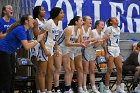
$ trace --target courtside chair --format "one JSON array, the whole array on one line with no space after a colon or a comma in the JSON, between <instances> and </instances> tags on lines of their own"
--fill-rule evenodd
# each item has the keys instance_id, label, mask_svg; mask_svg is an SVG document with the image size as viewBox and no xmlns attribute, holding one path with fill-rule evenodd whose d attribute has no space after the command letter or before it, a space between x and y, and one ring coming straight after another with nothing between
<instances>
[{"instance_id":1,"label":"courtside chair","mask_svg":"<svg viewBox=\"0 0 140 93\"><path fill-rule=\"evenodd\" d=\"M18 90L19 92L20 93L36 93L35 77L36 76L31 73L34 71L35 71L34 65L31 61L30 59L26 58L17 58L17 60L15 66L15 70L14 85L14 90Z\"/></svg>"}]
</instances>

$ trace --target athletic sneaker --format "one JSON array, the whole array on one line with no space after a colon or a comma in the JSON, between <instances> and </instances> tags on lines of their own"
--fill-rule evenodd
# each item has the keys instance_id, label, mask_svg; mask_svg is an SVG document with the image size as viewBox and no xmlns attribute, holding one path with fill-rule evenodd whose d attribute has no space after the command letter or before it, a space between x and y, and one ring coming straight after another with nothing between
<instances>
[{"instance_id":1,"label":"athletic sneaker","mask_svg":"<svg viewBox=\"0 0 140 93\"><path fill-rule=\"evenodd\" d=\"M100 93L96 88L91 90L94 92L95 93Z\"/></svg>"},{"instance_id":2,"label":"athletic sneaker","mask_svg":"<svg viewBox=\"0 0 140 93\"><path fill-rule=\"evenodd\" d=\"M115 93L126 93L119 85L116 89Z\"/></svg>"},{"instance_id":3,"label":"athletic sneaker","mask_svg":"<svg viewBox=\"0 0 140 93\"><path fill-rule=\"evenodd\" d=\"M138 85L135 89L135 91L136 93L140 93L140 85Z\"/></svg>"},{"instance_id":4,"label":"athletic sneaker","mask_svg":"<svg viewBox=\"0 0 140 93\"><path fill-rule=\"evenodd\" d=\"M84 90L78 90L78 93L85 93Z\"/></svg>"},{"instance_id":5,"label":"athletic sneaker","mask_svg":"<svg viewBox=\"0 0 140 93\"><path fill-rule=\"evenodd\" d=\"M110 89L106 89L105 88L104 93L112 93Z\"/></svg>"},{"instance_id":6,"label":"athletic sneaker","mask_svg":"<svg viewBox=\"0 0 140 93\"><path fill-rule=\"evenodd\" d=\"M66 93L74 93L72 89L68 89L70 90L63 92Z\"/></svg>"},{"instance_id":7,"label":"athletic sneaker","mask_svg":"<svg viewBox=\"0 0 140 93\"><path fill-rule=\"evenodd\" d=\"M56 90L58 91L54 93L63 93L59 90Z\"/></svg>"},{"instance_id":8,"label":"athletic sneaker","mask_svg":"<svg viewBox=\"0 0 140 93\"><path fill-rule=\"evenodd\" d=\"M78 93L86 93L83 91L78 91Z\"/></svg>"},{"instance_id":9,"label":"athletic sneaker","mask_svg":"<svg viewBox=\"0 0 140 93\"><path fill-rule=\"evenodd\" d=\"M87 89L83 91L85 92L83 93L89 93Z\"/></svg>"}]
</instances>

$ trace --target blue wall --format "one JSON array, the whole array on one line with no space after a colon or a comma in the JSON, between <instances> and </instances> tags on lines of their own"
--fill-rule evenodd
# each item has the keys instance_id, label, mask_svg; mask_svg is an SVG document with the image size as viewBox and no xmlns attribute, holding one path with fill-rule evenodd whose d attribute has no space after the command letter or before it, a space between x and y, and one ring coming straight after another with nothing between
<instances>
[{"instance_id":1,"label":"blue wall","mask_svg":"<svg viewBox=\"0 0 140 93\"><path fill-rule=\"evenodd\" d=\"M119 26L120 26L122 32L139 33L140 33L140 1L138 0L32 0L33 6L41 5L45 8L46 12L46 18L49 18L49 11L55 6L62 7L64 11L65 15L65 17L63 21L63 28L65 28L69 22L73 17L77 15L81 16L90 15L93 21L93 26L95 21L101 19L105 21L109 18L114 16L118 18L119 22Z\"/></svg>"}]
</instances>

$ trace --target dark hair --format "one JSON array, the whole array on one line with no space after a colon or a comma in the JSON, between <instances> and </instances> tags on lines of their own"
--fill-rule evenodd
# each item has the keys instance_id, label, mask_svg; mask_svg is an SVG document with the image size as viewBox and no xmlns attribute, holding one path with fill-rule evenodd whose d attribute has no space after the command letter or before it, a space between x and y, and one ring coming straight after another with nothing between
<instances>
[{"instance_id":1,"label":"dark hair","mask_svg":"<svg viewBox=\"0 0 140 93\"><path fill-rule=\"evenodd\" d=\"M93 29L96 29L97 27L100 23L101 22L105 22L102 20L97 20L94 25Z\"/></svg>"},{"instance_id":2,"label":"dark hair","mask_svg":"<svg viewBox=\"0 0 140 93\"><path fill-rule=\"evenodd\" d=\"M138 46L140 49L140 42L138 42L137 44L137 48Z\"/></svg>"},{"instance_id":3,"label":"dark hair","mask_svg":"<svg viewBox=\"0 0 140 93\"><path fill-rule=\"evenodd\" d=\"M70 26L71 25L75 25L75 22L79 20L79 18L82 18L80 16L76 16L72 19L71 19L68 25Z\"/></svg>"},{"instance_id":4,"label":"dark hair","mask_svg":"<svg viewBox=\"0 0 140 93\"><path fill-rule=\"evenodd\" d=\"M48 19L55 19L59 14L62 9L63 8L57 7L55 7L51 9L50 14L50 18Z\"/></svg>"},{"instance_id":5,"label":"dark hair","mask_svg":"<svg viewBox=\"0 0 140 93\"><path fill-rule=\"evenodd\" d=\"M20 20L14 23L8 28L7 33L8 33L14 29L16 27L20 25L24 25L26 19L27 21L29 19L29 15L23 15Z\"/></svg>"},{"instance_id":6,"label":"dark hair","mask_svg":"<svg viewBox=\"0 0 140 93\"><path fill-rule=\"evenodd\" d=\"M4 11L6 10L6 6L3 6L2 9L1 17L4 17L5 15Z\"/></svg>"},{"instance_id":7,"label":"dark hair","mask_svg":"<svg viewBox=\"0 0 140 93\"><path fill-rule=\"evenodd\" d=\"M112 17L108 19L107 20L106 22L107 26L112 26L111 21L112 21Z\"/></svg>"},{"instance_id":8,"label":"dark hair","mask_svg":"<svg viewBox=\"0 0 140 93\"><path fill-rule=\"evenodd\" d=\"M35 8L34 6L33 13L33 17L34 19L38 18L38 16L40 13L41 7L43 6L36 6Z\"/></svg>"}]
</instances>

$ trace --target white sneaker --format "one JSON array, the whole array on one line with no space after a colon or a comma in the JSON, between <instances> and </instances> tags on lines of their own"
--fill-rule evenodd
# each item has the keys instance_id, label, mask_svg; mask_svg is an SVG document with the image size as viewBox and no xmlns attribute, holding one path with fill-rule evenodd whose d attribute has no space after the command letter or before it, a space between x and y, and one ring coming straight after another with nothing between
<instances>
[{"instance_id":1,"label":"white sneaker","mask_svg":"<svg viewBox=\"0 0 140 93\"><path fill-rule=\"evenodd\" d=\"M96 88L91 90L94 92L95 93L100 93Z\"/></svg>"},{"instance_id":2,"label":"white sneaker","mask_svg":"<svg viewBox=\"0 0 140 93\"><path fill-rule=\"evenodd\" d=\"M85 92L83 93L89 93L87 89L83 91Z\"/></svg>"},{"instance_id":3,"label":"white sneaker","mask_svg":"<svg viewBox=\"0 0 140 93\"><path fill-rule=\"evenodd\" d=\"M126 93L123 89L122 90L120 86L119 85L116 89L115 93Z\"/></svg>"},{"instance_id":4,"label":"white sneaker","mask_svg":"<svg viewBox=\"0 0 140 93\"><path fill-rule=\"evenodd\" d=\"M66 93L74 93L72 89L68 89L70 90L63 92Z\"/></svg>"},{"instance_id":5,"label":"white sneaker","mask_svg":"<svg viewBox=\"0 0 140 93\"><path fill-rule=\"evenodd\" d=\"M80 91L77 92L79 93L85 93L84 90L80 90Z\"/></svg>"},{"instance_id":6,"label":"white sneaker","mask_svg":"<svg viewBox=\"0 0 140 93\"><path fill-rule=\"evenodd\" d=\"M140 93L140 87L136 87L134 91L137 93Z\"/></svg>"},{"instance_id":7,"label":"white sneaker","mask_svg":"<svg viewBox=\"0 0 140 93\"><path fill-rule=\"evenodd\" d=\"M105 88L104 93L112 93L110 89L106 89Z\"/></svg>"},{"instance_id":8,"label":"white sneaker","mask_svg":"<svg viewBox=\"0 0 140 93\"><path fill-rule=\"evenodd\" d=\"M59 90L56 90L58 91L54 93L63 93Z\"/></svg>"}]
</instances>

